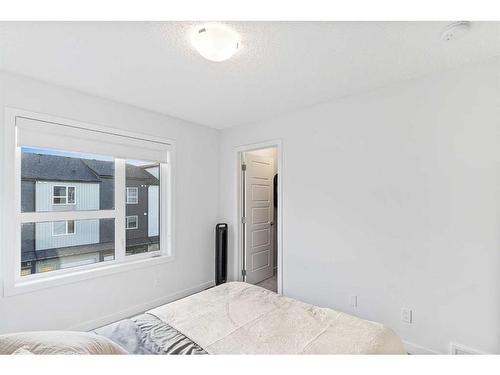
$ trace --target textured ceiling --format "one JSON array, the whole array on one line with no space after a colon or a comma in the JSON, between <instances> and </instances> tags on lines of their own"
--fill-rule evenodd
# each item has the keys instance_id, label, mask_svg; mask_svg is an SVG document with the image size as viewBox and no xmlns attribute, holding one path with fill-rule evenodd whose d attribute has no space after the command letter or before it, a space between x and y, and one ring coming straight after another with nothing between
<instances>
[{"instance_id":1,"label":"textured ceiling","mask_svg":"<svg viewBox=\"0 0 500 375\"><path fill-rule=\"evenodd\" d=\"M473 22L469 33L460 39L447 43L440 40L440 33L447 22L228 22L242 37L241 49L232 59L221 63L208 62L195 52L189 42L189 32L199 23L186 22L0 22L0 68L115 100L213 127L222 128L255 122L338 97L354 94L407 79L500 55L500 22Z\"/></svg>"}]
</instances>

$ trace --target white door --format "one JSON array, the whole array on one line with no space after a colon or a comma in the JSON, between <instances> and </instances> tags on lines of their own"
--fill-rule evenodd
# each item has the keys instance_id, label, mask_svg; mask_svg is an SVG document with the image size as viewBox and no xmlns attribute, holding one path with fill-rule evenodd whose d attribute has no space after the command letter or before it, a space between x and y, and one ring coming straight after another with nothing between
<instances>
[{"instance_id":1,"label":"white door","mask_svg":"<svg viewBox=\"0 0 500 375\"><path fill-rule=\"evenodd\" d=\"M248 153L245 156L245 163L246 167L245 176L245 264L246 276L245 281L254 284L273 276L273 271L272 259L273 253L272 229L273 211L273 187L274 167L272 158L255 155Z\"/></svg>"}]
</instances>

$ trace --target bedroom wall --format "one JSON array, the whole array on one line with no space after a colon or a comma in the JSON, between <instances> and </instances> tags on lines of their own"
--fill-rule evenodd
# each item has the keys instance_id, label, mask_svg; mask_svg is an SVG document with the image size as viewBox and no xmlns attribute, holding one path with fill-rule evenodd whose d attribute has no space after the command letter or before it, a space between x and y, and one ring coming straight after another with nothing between
<instances>
[{"instance_id":1,"label":"bedroom wall","mask_svg":"<svg viewBox=\"0 0 500 375\"><path fill-rule=\"evenodd\" d=\"M312 107L257 124L223 130L220 143L221 170L219 195L222 219L230 224L231 276L236 277L234 229L236 225L236 164L235 147L280 138L283 143L283 294L312 303L352 313L360 317L385 323L400 334L414 352L448 353L450 341L486 352L497 353L499 340L499 259L497 207L498 131L500 115L500 62L498 58L484 63L428 76ZM413 308L414 324L400 322L401 307ZM358 308L349 307L349 295L358 295Z\"/></svg>"},{"instance_id":2,"label":"bedroom wall","mask_svg":"<svg viewBox=\"0 0 500 375\"><path fill-rule=\"evenodd\" d=\"M174 262L117 274L99 277L94 279L4 298L0 288L0 333L23 330L66 329L89 329L137 313L212 285L213 279L213 245L214 227L217 222L218 200L218 131L147 111L11 74L0 73L0 144L3 151L4 107L8 106L138 132L177 140L176 189L175 254L176 258ZM3 166L3 152L0 155L0 173Z\"/></svg>"}]
</instances>

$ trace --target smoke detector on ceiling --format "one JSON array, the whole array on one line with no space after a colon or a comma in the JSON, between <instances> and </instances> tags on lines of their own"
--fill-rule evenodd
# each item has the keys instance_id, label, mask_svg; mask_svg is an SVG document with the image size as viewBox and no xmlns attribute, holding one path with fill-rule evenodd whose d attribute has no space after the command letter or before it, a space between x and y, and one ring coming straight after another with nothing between
<instances>
[{"instance_id":1,"label":"smoke detector on ceiling","mask_svg":"<svg viewBox=\"0 0 500 375\"><path fill-rule=\"evenodd\" d=\"M470 22L466 21L459 21L450 24L446 26L441 35L441 39L445 41L451 41L457 39L461 37L469 31L470 27Z\"/></svg>"}]
</instances>

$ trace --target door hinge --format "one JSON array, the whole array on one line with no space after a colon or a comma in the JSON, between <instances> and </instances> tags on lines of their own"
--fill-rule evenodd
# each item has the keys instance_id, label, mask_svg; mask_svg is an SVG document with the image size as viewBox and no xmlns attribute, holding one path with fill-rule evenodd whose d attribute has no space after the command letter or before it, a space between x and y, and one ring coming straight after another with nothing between
<instances>
[{"instance_id":1,"label":"door hinge","mask_svg":"<svg viewBox=\"0 0 500 375\"><path fill-rule=\"evenodd\" d=\"M245 165L247 164L242 164L241 167L242 171L246 171L247 166Z\"/></svg>"},{"instance_id":2,"label":"door hinge","mask_svg":"<svg viewBox=\"0 0 500 375\"><path fill-rule=\"evenodd\" d=\"M242 217L241 220L242 224L246 224L246 217Z\"/></svg>"},{"instance_id":3,"label":"door hinge","mask_svg":"<svg viewBox=\"0 0 500 375\"><path fill-rule=\"evenodd\" d=\"M241 274L242 272L242 277L246 277L246 270L244 269L242 269Z\"/></svg>"}]
</instances>

